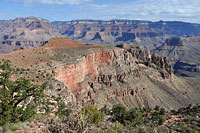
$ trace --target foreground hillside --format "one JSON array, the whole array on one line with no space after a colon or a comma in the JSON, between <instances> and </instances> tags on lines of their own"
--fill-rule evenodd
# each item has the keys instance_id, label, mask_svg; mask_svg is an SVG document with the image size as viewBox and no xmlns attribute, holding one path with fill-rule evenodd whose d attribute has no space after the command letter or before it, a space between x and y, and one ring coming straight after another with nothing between
<instances>
[{"instance_id":1,"label":"foreground hillside","mask_svg":"<svg viewBox=\"0 0 200 133\"><path fill-rule=\"evenodd\" d=\"M122 44L115 47L99 45L85 45L79 42L62 37L55 37L46 42L43 46L32 49L22 49L6 54L0 55L0 59L10 60L14 70L12 73L8 62L0 63L1 75L1 86L0 97L4 102L0 101L0 113L3 114L0 120L0 131L33 132L82 132L95 133L106 132L110 133L127 132L168 132L172 131L177 132L199 132L199 104L200 93L198 85L193 86L189 79L184 79L174 75L171 62L165 57L160 57L155 54L151 55L149 50L138 47ZM20 105L20 102L24 97L28 97ZM6 76L11 74L10 79ZM197 80L194 84L198 84Z\"/></svg>"},{"instance_id":2,"label":"foreground hillside","mask_svg":"<svg viewBox=\"0 0 200 133\"><path fill-rule=\"evenodd\" d=\"M100 107L107 105L111 107L112 105L120 103L129 108L138 107L148 107L153 108L158 105L168 110L175 109L191 104L199 103L200 94L198 88L191 86L188 81L177 77L173 74L173 70L170 61L166 58L158 56L154 54L152 56L148 50L137 47L132 47L124 45L120 45L117 47L103 46L87 45L61 37L57 37L49 40L44 46L37 48L24 50L20 50L4 55L0 56L1 59L9 59L16 68L22 68L26 71L23 74L39 82L45 81L45 78L37 79L36 73L41 73L44 75L51 75L53 81L50 80L50 86L57 87L47 93L63 95L61 96L66 99L66 104L69 100L74 105L80 104L78 105L94 104Z\"/></svg>"}]
</instances>

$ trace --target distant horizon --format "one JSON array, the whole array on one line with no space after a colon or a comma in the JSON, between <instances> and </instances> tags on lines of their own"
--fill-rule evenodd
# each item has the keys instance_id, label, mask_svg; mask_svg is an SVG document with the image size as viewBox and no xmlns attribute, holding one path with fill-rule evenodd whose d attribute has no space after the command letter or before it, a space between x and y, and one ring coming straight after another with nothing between
<instances>
[{"instance_id":1,"label":"distant horizon","mask_svg":"<svg viewBox=\"0 0 200 133\"><path fill-rule=\"evenodd\" d=\"M61 21L84 20L110 20L117 19L140 20L146 20L154 22L161 20L166 21L177 21L193 23L200 23L200 1L194 0L161 0L163 1L157 0L114 0L116 1L110 0L0 0L0 20L6 20L13 19L17 17L37 16L51 21Z\"/></svg>"},{"instance_id":2,"label":"distant horizon","mask_svg":"<svg viewBox=\"0 0 200 133\"><path fill-rule=\"evenodd\" d=\"M121 18L117 19L118 18L114 19L103 20L99 19L82 19L66 20L54 20L54 21L40 17L34 16L21 16L23 17L18 17L7 19L0 19L0 21L6 21L18 19L23 18L39 18L47 21L54 22L65 22L80 21L102 21L106 22L111 21L138 21L153 22L161 22L159 21L168 22L178 22L189 23L196 24L200 24L200 23L190 22L186 21L170 20L160 20L154 21L148 20L144 20L140 19L142 20L136 19L119 19Z\"/></svg>"}]
</instances>

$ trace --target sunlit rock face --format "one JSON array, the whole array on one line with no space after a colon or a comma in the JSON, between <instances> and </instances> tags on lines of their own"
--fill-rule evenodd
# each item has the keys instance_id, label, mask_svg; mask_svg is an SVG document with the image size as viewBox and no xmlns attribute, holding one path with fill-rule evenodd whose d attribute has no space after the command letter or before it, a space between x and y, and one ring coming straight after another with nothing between
<instances>
[{"instance_id":1,"label":"sunlit rock face","mask_svg":"<svg viewBox=\"0 0 200 133\"><path fill-rule=\"evenodd\" d=\"M64 99L66 103L71 103L72 106L79 105L94 104L101 109L105 104L111 107L115 104L121 103L128 108L139 107L148 107L153 108L158 105L167 109L177 109L183 106L186 106L191 103L198 103L200 95L198 90L185 80L177 77L173 73L171 62L165 57L161 57L155 54L150 54L150 51L146 49L123 44L116 47L109 46L89 45L85 45L79 42L62 37L57 37L49 40L41 47L30 49L21 49L8 54L0 55L0 59L7 59L11 60L12 64L17 67L31 70L31 72L40 71L40 73L45 73L52 76L47 80L49 88L47 91L50 95L60 96ZM36 80L39 82L45 82L38 79Z\"/></svg>"},{"instance_id":2,"label":"sunlit rock face","mask_svg":"<svg viewBox=\"0 0 200 133\"><path fill-rule=\"evenodd\" d=\"M104 104L110 105L121 103L129 108L136 107L149 107L153 108L155 105L159 105L167 109L171 109L180 107L180 106L189 104L190 100L193 101L198 97L196 93L194 97L194 90L192 89L188 90L186 86L188 86L187 83L176 77L173 73L172 65L168 59L164 57L160 57L155 54L151 55L149 51L145 49L137 47L127 46L123 45L123 46L114 47L105 49L105 48L100 47L94 48L98 51L91 51L91 49L87 49L82 56L75 58L74 63L67 64L62 66L55 69L55 78L66 85L72 92L76 98L78 103L82 105L91 104L95 104L99 107L105 106ZM79 52L83 51L80 48Z\"/></svg>"},{"instance_id":3,"label":"sunlit rock face","mask_svg":"<svg viewBox=\"0 0 200 133\"><path fill-rule=\"evenodd\" d=\"M143 46L149 49L154 49L160 47L165 41L169 37L173 36L184 37L198 35L200 34L200 24L195 24L182 22L172 21L173 22L167 21L152 22L150 21L126 20L112 20L108 21L94 20L85 20L63 21L59 21L51 22L47 20L41 18L33 17L25 17L23 18L17 18L13 20L6 20L0 21L0 53L8 53L13 51L22 47L27 48L37 47L42 45L48 40L53 37L60 35L65 36L74 40L77 40L87 44L106 44L115 45L122 42Z\"/></svg>"}]
</instances>

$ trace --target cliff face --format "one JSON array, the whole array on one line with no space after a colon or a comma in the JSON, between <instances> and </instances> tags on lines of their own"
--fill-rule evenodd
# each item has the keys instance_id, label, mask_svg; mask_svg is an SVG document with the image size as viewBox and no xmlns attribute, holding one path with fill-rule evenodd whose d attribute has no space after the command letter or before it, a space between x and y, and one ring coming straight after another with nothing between
<instances>
[{"instance_id":1,"label":"cliff face","mask_svg":"<svg viewBox=\"0 0 200 133\"><path fill-rule=\"evenodd\" d=\"M100 52L89 54L81 58L76 59L77 63L62 67L55 71L56 78L60 81L64 83L68 88L74 92L75 91L78 89L86 87L89 87L89 83L83 84L80 83L84 82L86 76L92 80L93 81L95 81L97 77L94 76L98 75L98 67L102 65L107 65L111 63L114 56L117 56L114 51L108 51L104 52ZM122 52L121 50L118 54ZM118 56L120 56L119 54Z\"/></svg>"},{"instance_id":2,"label":"cliff face","mask_svg":"<svg viewBox=\"0 0 200 133\"><path fill-rule=\"evenodd\" d=\"M194 35L198 35L199 33L198 29L200 28L198 24L187 23L183 22L173 21L164 21L154 22L148 21L128 20L112 20L108 21L94 20L73 20L75 21L58 22L60 21L53 22L53 24L62 34L73 35L79 35L83 33L83 31L88 32L93 34L97 32L102 32L102 34L111 33L111 35L116 36L120 36L124 33L136 33L135 35L138 37L154 37L165 34L173 36L188 36L193 34Z\"/></svg>"},{"instance_id":3,"label":"cliff face","mask_svg":"<svg viewBox=\"0 0 200 133\"><path fill-rule=\"evenodd\" d=\"M190 103L198 103L199 93L196 93L196 90L191 87L187 82L182 79L177 78L173 73L173 70L170 61L166 58L158 56L154 54L152 56L148 50L135 47L123 48L127 46L125 46L118 48L114 47L110 48L104 48L100 47L94 48L84 49L82 56L76 56L73 61L73 63L63 64L59 67L54 70L55 78L59 81L65 84L72 92L76 98L78 104L82 105L91 104L96 104L99 108L106 104L110 106L119 103L123 104L129 108L136 107L150 107L152 108L158 105L167 109L176 109L182 106L188 105ZM69 49L72 53L76 51L80 53L83 50L75 48L77 49Z\"/></svg>"},{"instance_id":4,"label":"cliff face","mask_svg":"<svg viewBox=\"0 0 200 133\"><path fill-rule=\"evenodd\" d=\"M97 41L97 42L113 44L116 42L121 42L125 41L129 42L133 42L137 39L143 39L161 37L165 34L162 30L154 28L149 28L148 23L149 25L149 22L145 22L141 21L142 22L131 21L126 23L126 21L122 22L116 21L78 21L72 22L74 21L70 22L55 22L54 25L60 32L62 35L70 37L74 39L81 40L88 43Z\"/></svg>"},{"instance_id":5,"label":"cliff face","mask_svg":"<svg viewBox=\"0 0 200 133\"><path fill-rule=\"evenodd\" d=\"M41 18L31 17L27 17L25 18L17 18L13 20L0 21L0 53L7 53L20 48L21 47L26 48L33 47L37 47L42 45L49 39L58 35L62 35L70 38L76 40L89 44L109 44L113 45L118 44L122 42L131 43L138 45L144 46L150 49L156 48L162 45L165 41L168 36L191 36L200 34L200 25L196 24L181 22L171 21L173 22L165 21L154 22L148 21L126 20L112 20L108 21L92 20L80 20L61 22L57 21L53 22L48 21Z\"/></svg>"},{"instance_id":6,"label":"cliff face","mask_svg":"<svg viewBox=\"0 0 200 133\"><path fill-rule=\"evenodd\" d=\"M21 48L31 48L38 47L42 45L48 40L51 38L56 36L59 35L58 31L54 29L51 25L51 22L44 20L40 18L30 17L26 17L28 18L17 18L13 20L3 21L0 22L0 53L8 53Z\"/></svg>"},{"instance_id":7,"label":"cliff face","mask_svg":"<svg viewBox=\"0 0 200 133\"><path fill-rule=\"evenodd\" d=\"M99 107L103 107L106 103L109 106L120 103L129 108L138 107L148 107L153 108L158 105L167 109L177 109L183 106L186 106L191 103L199 103L199 99L200 95L199 91L185 80L177 77L173 73L173 69L171 68L171 64L167 58L157 56L154 53L152 56L148 50L137 47L133 47L129 45L120 45L117 47L105 46L85 45L69 39L61 37L50 39L44 46L33 49L19 50L6 55L0 55L0 59L10 59L14 66L26 68L33 71L37 70L41 73L46 73L53 76L52 79L48 80L49 84L48 83L49 88L47 92L52 95L60 95L64 99L66 103L73 103L73 105L77 105L95 104Z\"/></svg>"},{"instance_id":8,"label":"cliff face","mask_svg":"<svg viewBox=\"0 0 200 133\"><path fill-rule=\"evenodd\" d=\"M173 71L171 62L170 61L167 57L161 57L157 55L154 52L151 56L150 50L143 48L132 46L125 44L120 44L116 46L124 49L131 53L133 57L137 58L139 60L135 62L138 64L143 64L147 66L147 67L151 67L158 70L161 74L163 77L164 78L168 79L169 78L173 75Z\"/></svg>"},{"instance_id":9,"label":"cliff face","mask_svg":"<svg viewBox=\"0 0 200 133\"><path fill-rule=\"evenodd\" d=\"M183 37L188 36L199 35L200 25L198 24L194 24L182 22L172 21L164 21L154 22L148 21L126 20L112 20L108 21L82 20L75 20L77 21L57 22L53 22L54 27L64 36L71 37L69 38L77 40L90 44L94 43L103 44L118 44L122 42L129 43L133 43L137 45L144 46L150 49L152 49L156 48L160 46L164 43L166 38L169 36L176 36Z\"/></svg>"},{"instance_id":10,"label":"cliff face","mask_svg":"<svg viewBox=\"0 0 200 133\"><path fill-rule=\"evenodd\" d=\"M173 37L166 39L165 43L163 43L163 45L151 51L154 52L161 56L167 56L172 62L172 64L175 70L181 70L193 72L199 72L200 53L199 48L200 50L200 41L199 36L195 36L191 37L183 38L177 37Z\"/></svg>"}]
</instances>

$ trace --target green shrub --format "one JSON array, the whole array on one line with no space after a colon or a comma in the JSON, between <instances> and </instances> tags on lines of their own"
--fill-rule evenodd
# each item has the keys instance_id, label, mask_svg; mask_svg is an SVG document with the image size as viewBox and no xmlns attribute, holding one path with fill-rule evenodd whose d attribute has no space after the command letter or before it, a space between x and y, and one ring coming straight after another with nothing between
<instances>
[{"instance_id":1,"label":"green shrub","mask_svg":"<svg viewBox=\"0 0 200 133\"><path fill-rule=\"evenodd\" d=\"M165 120L166 119L162 116L159 117L158 125L160 125L164 124Z\"/></svg>"},{"instance_id":2,"label":"green shrub","mask_svg":"<svg viewBox=\"0 0 200 133\"><path fill-rule=\"evenodd\" d=\"M101 113L107 115L111 114L110 113L110 111L108 107L106 106L108 105L104 105L104 107L100 109Z\"/></svg>"},{"instance_id":3,"label":"green shrub","mask_svg":"<svg viewBox=\"0 0 200 133\"><path fill-rule=\"evenodd\" d=\"M175 110L171 110L171 114L176 115L179 113Z\"/></svg>"},{"instance_id":4,"label":"green shrub","mask_svg":"<svg viewBox=\"0 0 200 133\"><path fill-rule=\"evenodd\" d=\"M143 115L141 111L137 109L130 109L132 110L128 111L128 115L126 116L126 120L128 120L134 125L138 125L143 123Z\"/></svg>"},{"instance_id":5,"label":"green shrub","mask_svg":"<svg viewBox=\"0 0 200 133\"><path fill-rule=\"evenodd\" d=\"M102 120L101 116L101 112L99 111L98 110L94 105L88 105L84 107L81 111L81 113L83 121L89 124L99 124Z\"/></svg>"},{"instance_id":6,"label":"green shrub","mask_svg":"<svg viewBox=\"0 0 200 133\"><path fill-rule=\"evenodd\" d=\"M165 117L163 116L157 115L153 115L152 118L153 123L156 125L162 125L165 121Z\"/></svg>"},{"instance_id":7,"label":"green shrub","mask_svg":"<svg viewBox=\"0 0 200 133\"><path fill-rule=\"evenodd\" d=\"M114 117L115 120L121 122L119 123L123 123L124 125L125 121L126 117L127 119L127 115L128 113L126 109L123 105L119 104L118 105L114 105L112 109L112 113Z\"/></svg>"},{"instance_id":8,"label":"green shrub","mask_svg":"<svg viewBox=\"0 0 200 133\"><path fill-rule=\"evenodd\" d=\"M195 113L198 113L200 110L198 106L194 106L193 109Z\"/></svg>"},{"instance_id":9,"label":"green shrub","mask_svg":"<svg viewBox=\"0 0 200 133\"><path fill-rule=\"evenodd\" d=\"M188 123L190 123L195 120L195 118L191 116L188 117L183 120Z\"/></svg>"},{"instance_id":10,"label":"green shrub","mask_svg":"<svg viewBox=\"0 0 200 133\"><path fill-rule=\"evenodd\" d=\"M160 109L160 114L163 115L166 113L165 109L163 108Z\"/></svg>"},{"instance_id":11,"label":"green shrub","mask_svg":"<svg viewBox=\"0 0 200 133\"><path fill-rule=\"evenodd\" d=\"M182 114L184 112L184 108L183 107L179 109L178 110L178 114Z\"/></svg>"},{"instance_id":12,"label":"green shrub","mask_svg":"<svg viewBox=\"0 0 200 133\"><path fill-rule=\"evenodd\" d=\"M154 110L159 111L160 109L160 108L157 104L155 108L154 109Z\"/></svg>"},{"instance_id":13,"label":"green shrub","mask_svg":"<svg viewBox=\"0 0 200 133\"><path fill-rule=\"evenodd\" d=\"M61 100L61 98L57 98L56 100L58 105L58 111L56 112L56 116L57 115L61 118L65 118L69 116L71 112L71 110L67 108L67 107L64 102L64 101Z\"/></svg>"}]
</instances>

